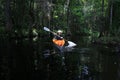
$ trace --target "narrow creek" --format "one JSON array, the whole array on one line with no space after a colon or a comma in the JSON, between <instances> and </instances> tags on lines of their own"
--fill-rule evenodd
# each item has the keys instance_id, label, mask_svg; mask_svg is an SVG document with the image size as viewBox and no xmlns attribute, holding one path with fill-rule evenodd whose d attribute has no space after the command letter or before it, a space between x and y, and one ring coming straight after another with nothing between
<instances>
[{"instance_id":1,"label":"narrow creek","mask_svg":"<svg viewBox=\"0 0 120 80\"><path fill-rule=\"evenodd\" d=\"M92 44L91 42L91 38L89 37L82 37L75 40L74 40L77 45L74 50L73 50L70 52L65 52L65 66L62 66L61 63L61 59L59 55L58 54L50 54L46 55L45 53L51 52L52 53L53 53L53 47L51 42L47 39L37 38L36 40L30 39L12 39L8 40L4 39L1 39L0 44L1 42L0 51L1 55L0 53L1 58L0 59L1 65L0 69L3 70L0 72L1 76L1 80L30 80L28 79L37 80L119 80L120 72L120 64L119 53L116 52L116 48L111 46L111 47L104 45Z\"/></svg>"}]
</instances>

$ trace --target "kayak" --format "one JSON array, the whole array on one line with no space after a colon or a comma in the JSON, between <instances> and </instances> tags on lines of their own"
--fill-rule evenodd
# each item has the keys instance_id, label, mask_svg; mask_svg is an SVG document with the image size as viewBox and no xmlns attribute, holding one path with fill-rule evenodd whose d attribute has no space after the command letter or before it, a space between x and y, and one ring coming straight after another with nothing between
<instances>
[{"instance_id":1,"label":"kayak","mask_svg":"<svg viewBox=\"0 0 120 80\"><path fill-rule=\"evenodd\" d=\"M62 66L66 65L65 64L65 52L71 52L74 48L72 47L77 46L70 41L67 41L68 45L66 47L65 42L65 40L64 39L60 40L52 39L54 40L52 40L54 44L54 48L55 52L59 54L61 57Z\"/></svg>"},{"instance_id":2,"label":"kayak","mask_svg":"<svg viewBox=\"0 0 120 80\"><path fill-rule=\"evenodd\" d=\"M61 63L62 61L61 65L64 66L65 64L64 49L65 49L65 40L63 39L61 40L53 39L54 47L55 51L61 56Z\"/></svg>"}]
</instances>

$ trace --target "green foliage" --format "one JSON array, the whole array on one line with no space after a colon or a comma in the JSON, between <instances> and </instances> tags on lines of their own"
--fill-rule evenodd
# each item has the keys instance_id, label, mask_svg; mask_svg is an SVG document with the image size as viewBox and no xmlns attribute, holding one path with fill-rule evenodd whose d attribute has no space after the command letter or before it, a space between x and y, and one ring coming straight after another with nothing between
<instances>
[{"instance_id":1,"label":"green foliage","mask_svg":"<svg viewBox=\"0 0 120 80\"><path fill-rule=\"evenodd\" d=\"M41 29L42 31L43 26L48 26L52 29L54 30L60 28L64 30L65 32L66 30L74 33L71 34L82 34L94 36L98 37L101 34L99 33L109 32L108 34L119 36L120 32L120 27L119 29L120 21L120 14L119 16L120 10L120 4L119 6L120 1L119 0L115 0L112 2L111 2L108 0L53 0L48 4L45 0L45 3L38 0L15 0L11 0L10 4L10 8L12 24L12 29L13 35L16 30L19 33L17 34L29 35L30 29L32 32L33 27L39 32ZM7 17L4 10L6 6L4 5L6 4L4 0L0 0L0 33L4 33L6 28L5 26L6 24L6 19ZM108 24L111 24L109 23L110 11L110 5L113 4L113 20L112 25L110 28Z\"/></svg>"},{"instance_id":2,"label":"green foliage","mask_svg":"<svg viewBox=\"0 0 120 80\"><path fill-rule=\"evenodd\" d=\"M4 31L5 21L4 8L5 1L4 0L0 0L0 33Z\"/></svg>"},{"instance_id":3,"label":"green foliage","mask_svg":"<svg viewBox=\"0 0 120 80\"><path fill-rule=\"evenodd\" d=\"M0 26L0 34L6 33L5 32L5 28Z\"/></svg>"}]
</instances>

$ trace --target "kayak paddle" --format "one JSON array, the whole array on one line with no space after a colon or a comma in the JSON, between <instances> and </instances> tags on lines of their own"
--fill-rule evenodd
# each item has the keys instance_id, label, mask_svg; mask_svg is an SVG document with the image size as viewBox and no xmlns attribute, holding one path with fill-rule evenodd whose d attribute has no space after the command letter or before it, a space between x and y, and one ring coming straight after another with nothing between
<instances>
[{"instance_id":1,"label":"kayak paddle","mask_svg":"<svg viewBox=\"0 0 120 80\"><path fill-rule=\"evenodd\" d=\"M44 26L44 30L50 32L51 30L49 28L45 27Z\"/></svg>"}]
</instances>

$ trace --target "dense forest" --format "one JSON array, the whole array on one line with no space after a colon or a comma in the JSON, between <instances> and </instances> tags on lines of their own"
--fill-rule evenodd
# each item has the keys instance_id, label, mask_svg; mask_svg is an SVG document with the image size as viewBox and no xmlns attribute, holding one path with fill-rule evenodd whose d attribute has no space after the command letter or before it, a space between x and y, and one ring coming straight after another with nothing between
<instances>
[{"instance_id":1,"label":"dense forest","mask_svg":"<svg viewBox=\"0 0 120 80\"><path fill-rule=\"evenodd\" d=\"M53 30L58 29L63 29L66 33L71 34L72 31L72 35L89 35L97 37L107 36L108 37L114 36L115 37L120 36L120 29L119 24L120 14L119 16L120 10L119 12L120 7L119 5L120 1L118 0L74 0L1 0L0 3L0 34L3 35L11 35L11 37L15 37L16 35L20 37L33 35L35 31L40 35L42 35L43 27L46 26Z\"/></svg>"},{"instance_id":2,"label":"dense forest","mask_svg":"<svg viewBox=\"0 0 120 80\"><path fill-rule=\"evenodd\" d=\"M105 76L106 78L106 73L109 74L109 71L111 71L111 75L115 77L112 78L118 78L115 80L120 80L120 60L119 58L120 54L114 54L116 56L112 56L115 52L120 53L120 0L0 0L0 72L0 80L22 80L26 79L27 80L33 78L33 80L56 80L54 79L49 79L51 74L53 77L56 74L54 70L53 73L49 71L49 65L50 59L48 60L43 59L43 54L42 56L43 51L47 49L48 48L52 48L49 40L51 40L51 34L48 33L43 30L43 27L48 27L50 30L55 31L62 28L64 35L65 33L65 37L69 38L69 35L71 40L77 44L81 44L76 46L80 47L80 51L79 51L71 56L69 54L67 57L68 61L68 65L70 70L67 74L68 74L68 78L63 80L81 80L79 79L73 79L73 76L76 76L77 73L80 73L81 69L81 64L84 64L85 62L79 64L79 60L87 61L88 59L88 64L92 59L93 61L91 66L95 68L96 72L92 71L96 74L100 74L100 75L99 79L95 77L94 79L88 79L91 80L111 80L113 79L109 79L109 75L107 75L108 79L104 79ZM91 53L88 51L88 46L86 43L85 46L86 48L82 48L82 41L84 42L81 37L84 37L82 36L89 37L89 39L86 39L86 42L95 44L99 45L102 44L102 49L98 50L96 49L94 53L93 53L91 49ZM84 54L78 54L81 53L90 53L91 55L90 57L85 57L84 59ZM109 65L116 70L116 74L113 73L110 66L109 68ZM62 80L59 75L62 73L58 73L58 76L57 75L58 80ZM57 66L56 71L56 72L61 70ZM53 69L53 65L52 63L52 67L51 71ZM76 62L74 61L78 61L78 63ZM97 48L101 48L101 45L100 47ZM87 51L89 52L84 52Z\"/></svg>"}]
</instances>

